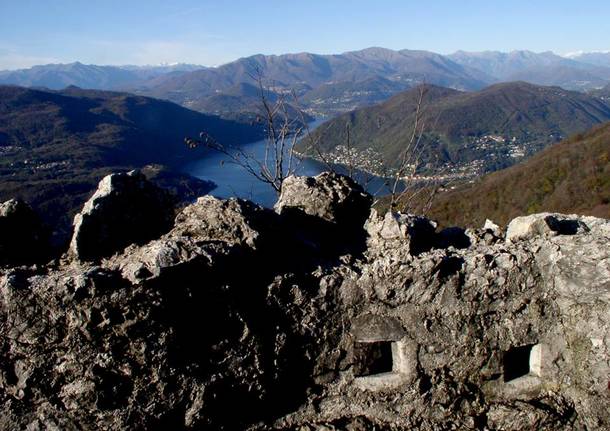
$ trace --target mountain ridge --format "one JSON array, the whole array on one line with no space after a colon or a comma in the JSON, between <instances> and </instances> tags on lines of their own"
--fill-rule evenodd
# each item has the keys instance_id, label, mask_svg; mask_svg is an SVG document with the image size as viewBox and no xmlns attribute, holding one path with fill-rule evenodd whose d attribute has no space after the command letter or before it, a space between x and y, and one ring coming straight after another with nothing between
<instances>
[{"instance_id":1,"label":"mountain ridge","mask_svg":"<svg viewBox=\"0 0 610 431\"><path fill-rule=\"evenodd\" d=\"M84 88L102 90L119 90L145 82L166 74L184 73L203 68L202 66L181 63L173 65L146 65L142 66L128 65L121 66L86 64L77 61L70 63L58 63L34 66L26 69L6 70L0 71L0 85L15 85L29 87L45 87L52 90L60 90L72 85Z\"/></svg>"},{"instance_id":2,"label":"mountain ridge","mask_svg":"<svg viewBox=\"0 0 610 431\"><path fill-rule=\"evenodd\" d=\"M165 98L187 106L216 92L220 92L241 82L254 82L252 75L259 73L268 86L291 89L296 85L306 84L312 87L339 81L358 81L380 75L391 73L394 80L406 81L412 85L426 78L449 85L453 84L465 88L478 88L486 83L469 76L462 67L446 59L441 66L438 54L421 51L393 51L374 48L342 54L324 55L306 53L265 56L260 54L239 59L233 62L211 69L207 69L184 74L177 77L163 78L147 88L139 88L138 92L156 97ZM380 58L380 52L384 52L384 58Z\"/></svg>"},{"instance_id":3,"label":"mountain ridge","mask_svg":"<svg viewBox=\"0 0 610 431\"><path fill-rule=\"evenodd\" d=\"M572 134L584 131L602 122L610 120L610 106L603 100L580 93L567 91L557 87L544 87L522 82L495 84L477 92L463 92L427 84L422 110L423 120L428 126L423 137L423 164L431 162L434 157L439 157L441 164L447 162L460 165L479 164L482 169L471 173L475 174L508 166L516 161L515 153L521 157L530 155L546 146ZM314 131L314 140L319 140L320 150L330 153L345 143L345 130L349 125L352 148L356 151L374 150L391 167L400 156L402 142L408 142L415 114L419 93L417 88L400 93L380 104L355 110L330 120Z\"/></svg>"},{"instance_id":4,"label":"mountain ridge","mask_svg":"<svg viewBox=\"0 0 610 431\"><path fill-rule=\"evenodd\" d=\"M558 85L566 89L584 91L594 91L610 83L610 63L606 64L604 53L566 57L548 51L539 53L525 50L468 52L464 51L443 55L428 51L408 49L395 50L379 47L370 47L365 49L334 54L318 54L306 52L271 55L258 54L238 59L216 67L207 67L185 64L154 66L98 66L79 63L39 66L24 70L0 71L0 83L60 89L69 85L104 90L120 90L172 101L188 108L211 113L226 113L239 106L247 110L252 104L250 100L238 101L239 95L226 93L236 86L246 83L256 84L256 75L260 76L271 92L284 93L294 91L303 101L303 107L310 115L327 116L379 102L396 93L424 82L461 90L476 91L494 83L521 80L540 85ZM370 88L361 95L356 87L372 79L385 79L393 83L378 92ZM319 103L319 94L326 92L335 85L333 96Z\"/></svg>"},{"instance_id":5,"label":"mountain ridge","mask_svg":"<svg viewBox=\"0 0 610 431\"><path fill-rule=\"evenodd\" d=\"M447 56L457 63L478 69L492 76L498 81L509 81L522 80L541 85L558 85L568 89L587 89L602 85L610 80L610 65L594 64L560 56L550 51L537 53L526 50L516 50L511 52L489 51L474 52L458 51ZM556 76L563 73L563 76Z\"/></svg>"}]
</instances>

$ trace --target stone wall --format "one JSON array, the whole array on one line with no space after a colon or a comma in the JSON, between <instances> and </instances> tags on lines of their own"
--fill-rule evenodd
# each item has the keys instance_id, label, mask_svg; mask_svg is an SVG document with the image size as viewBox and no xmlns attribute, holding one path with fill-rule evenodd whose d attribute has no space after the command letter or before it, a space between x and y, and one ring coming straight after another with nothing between
<instances>
[{"instance_id":1,"label":"stone wall","mask_svg":"<svg viewBox=\"0 0 610 431\"><path fill-rule=\"evenodd\" d=\"M112 253L82 258L75 252L47 265L11 267L0 269L0 403L0 429L280 429L287 430L450 429L511 430L610 429L610 327L610 220L545 213L514 221L507 237L492 222L477 230L454 229L437 232L434 222L409 215L367 213L371 198L347 178L325 174L312 179L293 178L286 184L275 212L235 198L225 201L205 196L183 210L165 231L138 244L114 243ZM94 204L85 207L95 217Z\"/></svg>"}]
</instances>

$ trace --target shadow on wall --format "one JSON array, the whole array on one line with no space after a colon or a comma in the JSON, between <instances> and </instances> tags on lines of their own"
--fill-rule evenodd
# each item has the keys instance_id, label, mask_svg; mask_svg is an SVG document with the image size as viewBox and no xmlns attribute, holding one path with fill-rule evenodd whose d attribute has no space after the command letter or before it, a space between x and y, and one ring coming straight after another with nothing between
<instances>
[{"instance_id":1,"label":"shadow on wall","mask_svg":"<svg viewBox=\"0 0 610 431\"><path fill-rule=\"evenodd\" d=\"M399 321L391 317L369 314L358 317L353 325L352 334L354 340L353 345L353 373L356 385L362 389L375 391L392 390L408 382L416 374L416 347L410 339Z\"/></svg>"}]
</instances>

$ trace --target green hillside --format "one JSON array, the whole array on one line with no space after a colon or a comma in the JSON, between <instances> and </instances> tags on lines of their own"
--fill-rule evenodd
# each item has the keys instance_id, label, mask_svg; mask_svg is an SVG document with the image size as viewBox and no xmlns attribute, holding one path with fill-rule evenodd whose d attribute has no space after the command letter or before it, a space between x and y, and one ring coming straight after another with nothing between
<instances>
[{"instance_id":1,"label":"green hillside","mask_svg":"<svg viewBox=\"0 0 610 431\"><path fill-rule=\"evenodd\" d=\"M544 87L521 82L494 85L477 92L463 92L427 85L423 105L423 119L426 125L423 160L457 165L480 164L480 172L495 170L507 166L538 151L548 145L575 133L581 132L610 119L610 106L600 99L580 93L567 91L557 87ZM318 128L314 134L324 151L329 152L338 146L345 145L346 127L350 127L351 143L356 150L374 149L388 165L394 164L411 134L419 92L417 88L399 94L381 104L347 113L329 121Z\"/></svg>"},{"instance_id":2,"label":"green hillside","mask_svg":"<svg viewBox=\"0 0 610 431\"><path fill-rule=\"evenodd\" d=\"M487 218L504 225L516 216L544 211L585 214L610 218L610 123L606 123L584 134L580 134L544 150L525 162L504 170L487 175L474 183L438 195L428 215L443 225L481 226Z\"/></svg>"}]
</instances>

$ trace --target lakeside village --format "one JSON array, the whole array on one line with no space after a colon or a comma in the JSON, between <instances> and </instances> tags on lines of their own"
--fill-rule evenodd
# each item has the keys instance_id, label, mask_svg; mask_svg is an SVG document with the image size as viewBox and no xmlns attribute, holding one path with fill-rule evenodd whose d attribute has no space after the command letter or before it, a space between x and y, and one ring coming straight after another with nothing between
<instances>
[{"instance_id":1,"label":"lakeside village","mask_svg":"<svg viewBox=\"0 0 610 431\"><path fill-rule=\"evenodd\" d=\"M459 181L472 181L477 177L491 170L492 165L499 162L509 165L530 154L528 143L521 142L515 137L508 138L498 135L490 134L478 137L469 137L466 149L474 154L475 159L453 163L446 163L434 169L435 173L415 173L417 166L409 164L404 171L413 173L403 178L406 180L421 183L444 183L448 184ZM384 163L380 154L372 148L361 150L340 145L325 155L328 162L352 167L372 175L390 177L395 175L396 169L388 168ZM475 158L484 154L486 158Z\"/></svg>"}]
</instances>

